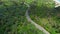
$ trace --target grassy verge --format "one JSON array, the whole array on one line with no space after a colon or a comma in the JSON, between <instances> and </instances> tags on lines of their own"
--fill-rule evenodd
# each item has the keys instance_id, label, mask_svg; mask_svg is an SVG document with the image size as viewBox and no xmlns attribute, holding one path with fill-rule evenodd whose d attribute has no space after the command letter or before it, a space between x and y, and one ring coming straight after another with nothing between
<instances>
[{"instance_id":1,"label":"grassy verge","mask_svg":"<svg viewBox=\"0 0 60 34\"><path fill-rule=\"evenodd\" d=\"M35 22L43 27L52 34L56 34L60 33L60 15L58 14L60 14L59 10L60 12L59 8L55 9L54 6L54 2L48 3L51 1L47 2L47 5L45 1L41 0L36 4L38 5L34 6L33 7L35 8L31 8L29 13L32 20L35 21ZM40 1L41 1L41 2L40 3ZM44 4L44 2L45 2L45 3Z\"/></svg>"}]
</instances>

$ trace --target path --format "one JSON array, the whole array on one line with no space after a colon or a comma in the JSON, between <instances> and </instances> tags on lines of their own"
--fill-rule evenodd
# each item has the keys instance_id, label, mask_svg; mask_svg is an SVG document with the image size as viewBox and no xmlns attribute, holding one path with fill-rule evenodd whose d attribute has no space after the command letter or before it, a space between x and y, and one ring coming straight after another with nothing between
<instances>
[{"instance_id":1,"label":"path","mask_svg":"<svg viewBox=\"0 0 60 34\"><path fill-rule=\"evenodd\" d=\"M28 7L28 9L26 11L26 16L27 20L33 24L36 28L40 30L46 34L51 34L47 31L41 26L37 24L32 20L31 19L28 13L28 12L30 8L30 6L29 5L25 3Z\"/></svg>"}]
</instances>

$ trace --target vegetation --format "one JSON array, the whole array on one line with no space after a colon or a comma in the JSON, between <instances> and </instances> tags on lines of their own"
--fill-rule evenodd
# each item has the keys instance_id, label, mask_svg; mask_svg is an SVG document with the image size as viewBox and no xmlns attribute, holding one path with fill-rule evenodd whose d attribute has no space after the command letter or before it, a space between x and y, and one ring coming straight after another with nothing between
<instances>
[{"instance_id":1,"label":"vegetation","mask_svg":"<svg viewBox=\"0 0 60 34\"><path fill-rule=\"evenodd\" d=\"M60 7L55 8L54 6L55 6L53 1L51 0L38 0L35 2L32 1L34 0L0 0L0 34L45 34L43 32L37 29L36 28L36 27L29 22L28 22L26 18L25 13L27 9L27 7L24 3L24 2L28 3L31 7L30 8L29 14L32 20L43 27L49 32L52 34L60 34L60 9L59 11Z\"/></svg>"},{"instance_id":2,"label":"vegetation","mask_svg":"<svg viewBox=\"0 0 60 34\"><path fill-rule=\"evenodd\" d=\"M38 0L37 3L37 5L32 6L35 8L31 8L29 13L32 20L35 21L35 22L43 27L52 34L60 34L60 9L59 11L60 7L55 8L54 6L55 6L53 1L51 0ZM47 3L47 1L48 1L48 2Z\"/></svg>"},{"instance_id":3,"label":"vegetation","mask_svg":"<svg viewBox=\"0 0 60 34\"><path fill-rule=\"evenodd\" d=\"M34 25L33 25L29 22L27 20L25 16L25 13L27 9L27 6L20 2L24 2L22 0L20 1L21 0L17 1L13 1L7 0L1 0L3 1L0 0L0 30L0 34L45 34L43 32L38 30L39 29L36 29Z\"/></svg>"}]
</instances>

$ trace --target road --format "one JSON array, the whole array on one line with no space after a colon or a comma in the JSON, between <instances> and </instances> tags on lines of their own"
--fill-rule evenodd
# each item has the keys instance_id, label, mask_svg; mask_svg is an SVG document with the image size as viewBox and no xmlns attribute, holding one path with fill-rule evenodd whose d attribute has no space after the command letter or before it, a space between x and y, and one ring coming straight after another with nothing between
<instances>
[{"instance_id":1,"label":"road","mask_svg":"<svg viewBox=\"0 0 60 34\"><path fill-rule=\"evenodd\" d=\"M49 32L44 29L41 25L39 25L32 20L31 19L28 12L30 8L30 6L29 5L25 3L28 7L27 11L26 9L26 14L25 14L28 21L32 23L30 24L33 24L36 28L40 30L44 33L47 34L51 34Z\"/></svg>"}]
</instances>

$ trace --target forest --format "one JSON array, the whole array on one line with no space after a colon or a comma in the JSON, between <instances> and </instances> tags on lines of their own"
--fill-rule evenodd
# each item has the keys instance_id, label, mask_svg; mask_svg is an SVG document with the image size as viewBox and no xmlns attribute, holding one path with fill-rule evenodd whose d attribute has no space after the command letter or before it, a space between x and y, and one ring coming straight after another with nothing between
<instances>
[{"instance_id":1,"label":"forest","mask_svg":"<svg viewBox=\"0 0 60 34\"><path fill-rule=\"evenodd\" d=\"M0 34L60 34L60 5L59 7L55 7L55 2L52 0L0 0Z\"/></svg>"}]
</instances>

